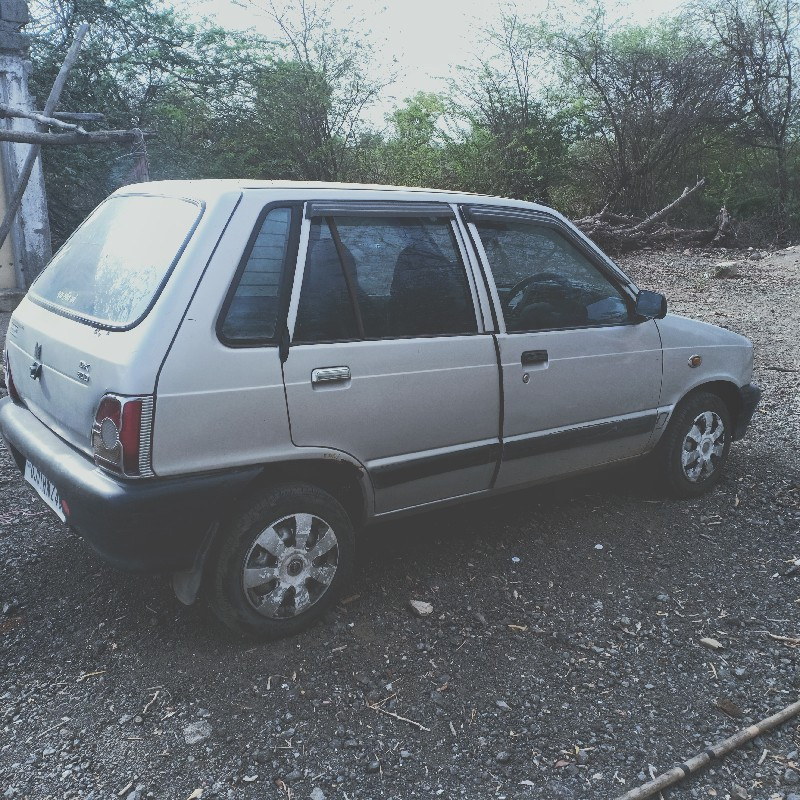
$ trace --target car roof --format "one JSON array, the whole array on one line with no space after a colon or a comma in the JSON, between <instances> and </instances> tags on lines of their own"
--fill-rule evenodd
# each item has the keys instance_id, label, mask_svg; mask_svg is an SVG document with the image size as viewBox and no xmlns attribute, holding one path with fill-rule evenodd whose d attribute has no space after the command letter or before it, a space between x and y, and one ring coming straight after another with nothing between
<instances>
[{"instance_id":1,"label":"car roof","mask_svg":"<svg viewBox=\"0 0 800 800\"><path fill-rule=\"evenodd\" d=\"M439 189L372 184L308 181L235 179L200 179L155 181L128 185L116 190L112 196L133 195L169 196L207 203L215 202L225 195L239 195L249 190L276 192L274 197L265 197L266 201L360 200L365 201L423 201L513 208L545 213L563 221L625 281L631 281L608 255L558 211L543 205L526 201L488 195Z\"/></svg>"},{"instance_id":2,"label":"car roof","mask_svg":"<svg viewBox=\"0 0 800 800\"><path fill-rule=\"evenodd\" d=\"M203 179L199 180L171 180L132 184L119 189L114 194L153 194L185 197L199 200L208 201L227 193L254 190L285 191L289 194L297 194L299 199L354 199L355 194L359 200L379 199L406 200L426 200L453 203L486 204L496 206L510 206L554 213L552 209L535 203L494 196L440 189L373 184L308 181L231 179Z\"/></svg>"}]
</instances>

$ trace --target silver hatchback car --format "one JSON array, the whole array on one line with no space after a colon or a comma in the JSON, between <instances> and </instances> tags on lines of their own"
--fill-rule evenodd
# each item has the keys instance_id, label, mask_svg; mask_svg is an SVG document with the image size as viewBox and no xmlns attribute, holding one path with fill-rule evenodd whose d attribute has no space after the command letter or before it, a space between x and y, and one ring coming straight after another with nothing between
<instances>
[{"instance_id":1,"label":"silver hatchback car","mask_svg":"<svg viewBox=\"0 0 800 800\"><path fill-rule=\"evenodd\" d=\"M97 208L54 257L11 318L5 355L9 397L0 403L0 429L21 472L49 507L111 563L127 569L171 572L177 596L190 604L202 593L223 623L262 639L290 634L312 622L330 606L353 566L355 529L377 520L518 488L646 456L670 493L695 497L719 481L731 443L743 435L761 393L751 382L752 346L747 339L717 327L667 314L664 296L637 288L609 258L557 212L531 203L451 192L371 186L280 182L202 181L140 184L119 190Z\"/></svg>"}]
</instances>

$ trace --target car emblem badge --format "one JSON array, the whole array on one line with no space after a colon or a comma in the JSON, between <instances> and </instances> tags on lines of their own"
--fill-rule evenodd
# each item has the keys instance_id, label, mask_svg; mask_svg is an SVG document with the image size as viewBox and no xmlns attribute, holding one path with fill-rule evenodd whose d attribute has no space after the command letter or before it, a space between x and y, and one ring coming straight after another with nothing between
<instances>
[{"instance_id":1,"label":"car emblem badge","mask_svg":"<svg viewBox=\"0 0 800 800\"><path fill-rule=\"evenodd\" d=\"M78 366L78 370L76 374L77 379L82 382L86 384L90 383L90 372L91 366L88 362L80 361Z\"/></svg>"}]
</instances>

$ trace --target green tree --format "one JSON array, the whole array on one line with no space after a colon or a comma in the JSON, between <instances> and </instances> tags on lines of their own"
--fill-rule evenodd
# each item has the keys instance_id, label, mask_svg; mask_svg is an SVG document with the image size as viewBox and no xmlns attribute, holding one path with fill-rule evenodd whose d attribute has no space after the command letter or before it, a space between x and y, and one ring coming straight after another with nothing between
<instances>
[{"instance_id":1,"label":"green tree","mask_svg":"<svg viewBox=\"0 0 800 800\"><path fill-rule=\"evenodd\" d=\"M389 126L383 149L383 163L384 173L388 182L402 185L439 187L442 183L444 158L447 139L440 125L446 106L439 95L421 92L405 100L405 106L398 108L387 119Z\"/></svg>"},{"instance_id":2,"label":"green tree","mask_svg":"<svg viewBox=\"0 0 800 800\"><path fill-rule=\"evenodd\" d=\"M302 0L299 17L273 11L281 33L277 42L252 34L233 33L206 23L193 22L162 0L34 0L33 89L40 96L46 95L74 29L85 18L91 29L61 102L62 109L102 111L109 127L153 129L158 137L147 142L152 178L238 177L343 180L358 173L360 148L368 132L362 120L364 108L375 99L381 85L369 77L369 49L351 31L334 28L327 8ZM99 201L120 185L131 180L132 154L121 148L46 148L44 162L54 239L60 242Z\"/></svg>"},{"instance_id":3,"label":"green tree","mask_svg":"<svg viewBox=\"0 0 800 800\"><path fill-rule=\"evenodd\" d=\"M695 21L707 31L718 49L719 58L730 78L730 129L739 141L749 147L769 153L774 172L774 194L773 207L778 240L785 241L789 232L793 199L791 189L792 153L798 137L797 127L800 110L800 83L797 76L800 69L800 4L792 0L709 0L694 6Z\"/></svg>"},{"instance_id":4,"label":"green tree","mask_svg":"<svg viewBox=\"0 0 800 800\"><path fill-rule=\"evenodd\" d=\"M686 166L695 164L709 134L718 129L727 89L724 68L705 42L680 18L658 22L648 26L610 27L601 9L590 16L578 30L556 29L548 36L548 49L561 63L561 73L566 91L572 96L580 133L570 152L571 171L590 179L604 202L610 202L622 212L643 213L664 204L686 180Z\"/></svg>"},{"instance_id":5,"label":"green tree","mask_svg":"<svg viewBox=\"0 0 800 800\"><path fill-rule=\"evenodd\" d=\"M278 5L272 0L256 3L278 27L281 35L277 42L282 60L291 64L292 89L297 107L294 117L302 123L303 152L298 154L298 160L303 162L303 178L314 180L345 180L357 171L358 149L367 128L364 122L364 111L374 103L391 78L378 79L372 65L372 48L365 33L358 34L353 30L363 22L355 19L347 26L339 27L334 24L330 4L309 0L299 0L294 6Z\"/></svg>"},{"instance_id":6,"label":"green tree","mask_svg":"<svg viewBox=\"0 0 800 800\"><path fill-rule=\"evenodd\" d=\"M467 182L473 189L548 203L559 173L565 148L563 115L540 77L548 72L545 54L542 49L542 26L525 23L516 13L502 16L499 28L486 33L490 55L475 66L462 69L453 93L463 95L461 115L469 131L456 149L461 183ZM466 154L475 152L481 150L480 160L471 165L465 158Z\"/></svg>"},{"instance_id":7,"label":"green tree","mask_svg":"<svg viewBox=\"0 0 800 800\"><path fill-rule=\"evenodd\" d=\"M32 90L40 97L46 96L77 25L85 19L91 28L61 99L61 108L103 112L109 128L157 128L160 138L148 143L153 177L196 176L210 146L206 134L211 121L229 118L236 109L255 62L253 41L233 36L220 29L191 23L159 0L78 0L68 3L57 0L37 0L32 5ZM62 240L92 208L119 185L128 181L134 161L129 151L116 147L45 147L43 156L54 241Z\"/></svg>"}]
</instances>

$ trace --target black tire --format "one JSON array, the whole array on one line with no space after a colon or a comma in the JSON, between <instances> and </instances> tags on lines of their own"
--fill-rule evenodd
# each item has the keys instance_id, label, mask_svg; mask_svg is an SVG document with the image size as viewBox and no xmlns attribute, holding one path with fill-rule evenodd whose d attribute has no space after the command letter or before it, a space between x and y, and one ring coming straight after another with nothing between
<instances>
[{"instance_id":1,"label":"black tire","mask_svg":"<svg viewBox=\"0 0 800 800\"><path fill-rule=\"evenodd\" d=\"M731 442L732 424L730 411L722 399L716 394L700 390L689 395L676 406L666 430L653 453L654 466L659 483L671 496L685 498L697 497L711 490L721 480L727 460Z\"/></svg>"},{"instance_id":2,"label":"black tire","mask_svg":"<svg viewBox=\"0 0 800 800\"><path fill-rule=\"evenodd\" d=\"M208 573L207 594L208 603L219 620L234 631L259 639L274 639L295 634L310 626L333 605L341 589L349 580L354 562L355 540L352 522L340 503L325 491L309 484L287 483L268 488L248 503L220 532L220 543ZM245 568L252 581L264 582L245 588ZM330 534L335 538L335 544L330 548ZM322 555L312 556L316 550Z\"/></svg>"}]
</instances>

